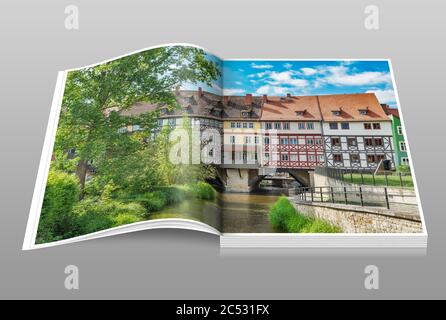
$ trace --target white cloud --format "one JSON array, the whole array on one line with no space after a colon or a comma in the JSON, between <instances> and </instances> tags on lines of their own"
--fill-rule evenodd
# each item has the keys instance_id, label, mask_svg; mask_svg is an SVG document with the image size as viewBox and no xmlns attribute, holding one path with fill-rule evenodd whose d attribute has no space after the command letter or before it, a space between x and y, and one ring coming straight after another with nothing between
<instances>
[{"instance_id":1,"label":"white cloud","mask_svg":"<svg viewBox=\"0 0 446 320\"><path fill-rule=\"evenodd\" d=\"M318 71L316 69L312 68L301 68L300 70L302 71L304 75L309 76L316 74Z\"/></svg>"},{"instance_id":2,"label":"white cloud","mask_svg":"<svg viewBox=\"0 0 446 320\"><path fill-rule=\"evenodd\" d=\"M231 88L233 89L224 89L223 91L223 95L241 95L245 94L245 90L236 88Z\"/></svg>"},{"instance_id":3,"label":"white cloud","mask_svg":"<svg viewBox=\"0 0 446 320\"><path fill-rule=\"evenodd\" d=\"M275 95L284 95L290 91L290 88L283 87L277 86L265 85L260 87L259 87L256 92L256 94L261 95L265 94L274 96Z\"/></svg>"},{"instance_id":4,"label":"white cloud","mask_svg":"<svg viewBox=\"0 0 446 320\"><path fill-rule=\"evenodd\" d=\"M259 78L263 78L265 76L270 74L271 72L270 70L266 70L261 72L250 74L246 77L250 78L254 78L256 77Z\"/></svg>"},{"instance_id":5,"label":"white cloud","mask_svg":"<svg viewBox=\"0 0 446 320\"><path fill-rule=\"evenodd\" d=\"M261 78L265 76L270 74L272 72L268 70L266 71L260 72L255 75L259 78Z\"/></svg>"},{"instance_id":6,"label":"white cloud","mask_svg":"<svg viewBox=\"0 0 446 320\"><path fill-rule=\"evenodd\" d=\"M308 85L308 81L306 79L294 78L293 79L293 75L296 73L292 71L284 71L282 72L273 72L269 75L270 81L268 82L272 85L287 85L295 87L303 87Z\"/></svg>"},{"instance_id":7,"label":"white cloud","mask_svg":"<svg viewBox=\"0 0 446 320\"><path fill-rule=\"evenodd\" d=\"M380 103L395 104L396 102L395 94L393 90L389 89L387 90L368 90L367 93L375 93Z\"/></svg>"},{"instance_id":8,"label":"white cloud","mask_svg":"<svg viewBox=\"0 0 446 320\"><path fill-rule=\"evenodd\" d=\"M242 85L242 83L243 82L239 81L234 82L238 85Z\"/></svg>"},{"instance_id":9,"label":"white cloud","mask_svg":"<svg viewBox=\"0 0 446 320\"><path fill-rule=\"evenodd\" d=\"M273 68L273 65L267 64L260 64L260 65L255 63L251 63L251 67L255 69L269 69Z\"/></svg>"},{"instance_id":10,"label":"white cloud","mask_svg":"<svg viewBox=\"0 0 446 320\"><path fill-rule=\"evenodd\" d=\"M286 63L282 66L287 69L290 69L294 66L290 63Z\"/></svg>"},{"instance_id":11,"label":"white cloud","mask_svg":"<svg viewBox=\"0 0 446 320\"><path fill-rule=\"evenodd\" d=\"M391 78L389 72L384 72L370 71L355 73L349 73L348 67L342 65L340 66L331 66L326 68L327 76L322 79L322 81L330 84L339 85L348 85L352 86L361 85L372 85L386 83L391 83Z\"/></svg>"}]
</instances>

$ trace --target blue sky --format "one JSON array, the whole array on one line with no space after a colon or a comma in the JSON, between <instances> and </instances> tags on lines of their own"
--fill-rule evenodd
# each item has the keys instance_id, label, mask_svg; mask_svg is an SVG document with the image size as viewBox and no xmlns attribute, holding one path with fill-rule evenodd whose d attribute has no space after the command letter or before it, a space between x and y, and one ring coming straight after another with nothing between
<instances>
[{"instance_id":1,"label":"blue sky","mask_svg":"<svg viewBox=\"0 0 446 320\"><path fill-rule=\"evenodd\" d=\"M342 60L330 61L264 60L239 60L221 61L212 55L210 58L222 65L223 75L212 87L202 85L204 90L227 95L244 95L248 93L259 95L263 94L281 96L289 93L293 95L315 95L374 92L377 96L380 103L388 103L391 107L396 107L396 101L388 61L346 61Z\"/></svg>"}]
</instances>

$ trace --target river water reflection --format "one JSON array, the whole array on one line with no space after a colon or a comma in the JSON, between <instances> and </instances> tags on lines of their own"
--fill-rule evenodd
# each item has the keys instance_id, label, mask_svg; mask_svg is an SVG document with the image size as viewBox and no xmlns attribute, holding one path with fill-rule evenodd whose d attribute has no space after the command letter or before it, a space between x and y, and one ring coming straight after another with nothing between
<instances>
[{"instance_id":1,"label":"river water reflection","mask_svg":"<svg viewBox=\"0 0 446 320\"><path fill-rule=\"evenodd\" d=\"M272 227L268 219L268 214L270 206L277 200L278 195L264 194L229 193L228 193L220 194L223 203L222 212L222 217L223 233L272 233L276 232Z\"/></svg>"},{"instance_id":2,"label":"river water reflection","mask_svg":"<svg viewBox=\"0 0 446 320\"><path fill-rule=\"evenodd\" d=\"M268 219L268 214L270 206L276 201L280 194L280 190L263 190L253 193L219 193L215 201L207 201L196 199L189 199L175 205L167 207L158 212L151 214L150 220L168 218L181 218L197 220L205 223L224 233L272 233L276 232L272 227Z\"/></svg>"}]
</instances>

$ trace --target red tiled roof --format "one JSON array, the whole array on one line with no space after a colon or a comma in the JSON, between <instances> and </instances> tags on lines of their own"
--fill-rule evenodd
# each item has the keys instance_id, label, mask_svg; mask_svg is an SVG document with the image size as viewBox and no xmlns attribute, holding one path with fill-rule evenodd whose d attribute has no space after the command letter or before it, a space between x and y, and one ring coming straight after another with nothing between
<instances>
[{"instance_id":1,"label":"red tiled roof","mask_svg":"<svg viewBox=\"0 0 446 320\"><path fill-rule=\"evenodd\" d=\"M333 122L340 121L390 121L386 113L390 113L397 116L399 110L380 105L374 93L344 94L309 96L253 96L249 96L249 105L246 105L248 97L242 96L221 96L202 91L201 95L196 91L181 91L176 93L177 100L182 108L170 110L165 114L161 113L161 117L166 116L179 116L184 114L215 117L223 120L243 118L242 111L250 111L250 119L259 119L263 121L329 121ZM163 107L150 103L138 103L128 109L121 111L121 115L137 115L145 112L149 112ZM361 113L364 109L367 113Z\"/></svg>"},{"instance_id":2,"label":"red tiled roof","mask_svg":"<svg viewBox=\"0 0 446 320\"><path fill-rule=\"evenodd\" d=\"M271 97L267 96L267 101L263 104L261 120L271 120L304 121L320 121L321 117L316 96L300 96L278 97Z\"/></svg>"},{"instance_id":3,"label":"red tiled roof","mask_svg":"<svg viewBox=\"0 0 446 320\"><path fill-rule=\"evenodd\" d=\"M322 117L324 121L330 121L334 122L339 121L390 121L377 99L374 93L362 93L360 94L347 94L325 95L318 96ZM360 110L367 110L366 114L362 114ZM338 111L340 115L337 115L332 111Z\"/></svg>"},{"instance_id":4,"label":"red tiled roof","mask_svg":"<svg viewBox=\"0 0 446 320\"><path fill-rule=\"evenodd\" d=\"M399 110L396 108L391 108L387 105L382 105L383 110L384 110L387 115L391 115L397 117L397 118L401 117L399 115Z\"/></svg>"}]
</instances>

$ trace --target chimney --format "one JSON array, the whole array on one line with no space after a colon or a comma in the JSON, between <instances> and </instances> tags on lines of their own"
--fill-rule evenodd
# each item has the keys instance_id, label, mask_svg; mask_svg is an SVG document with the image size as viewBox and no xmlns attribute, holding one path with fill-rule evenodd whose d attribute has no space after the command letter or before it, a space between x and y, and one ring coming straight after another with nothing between
<instances>
[{"instance_id":1,"label":"chimney","mask_svg":"<svg viewBox=\"0 0 446 320\"><path fill-rule=\"evenodd\" d=\"M291 99L291 94L289 93L287 93L287 97L286 95L288 101L292 100Z\"/></svg>"},{"instance_id":2,"label":"chimney","mask_svg":"<svg viewBox=\"0 0 446 320\"><path fill-rule=\"evenodd\" d=\"M229 101L229 96L223 96L223 101L224 105L228 105Z\"/></svg>"},{"instance_id":3,"label":"chimney","mask_svg":"<svg viewBox=\"0 0 446 320\"><path fill-rule=\"evenodd\" d=\"M198 96L200 99L203 95L203 92L201 87L198 87Z\"/></svg>"},{"instance_id":4,"label":"chimney","mask_svg":"<svg viewBox=\"0 0 446 320\"><path fill-rule=\"evenodd\" d=\"M246 94L245 99L245 105L251 105L253 100L252 99L252 94Z\"/></svg>"},{"instance_id":5,"label":"chimney","mask_svg":"<svg viewBox=\"0 0 446 320\"><path fill-rule=\"evenodd\" d=\"M265 93L262 97L262 102L265 103L266 103L268 99L267 100L267 96Z\"/></svg>"}]
</instances>

